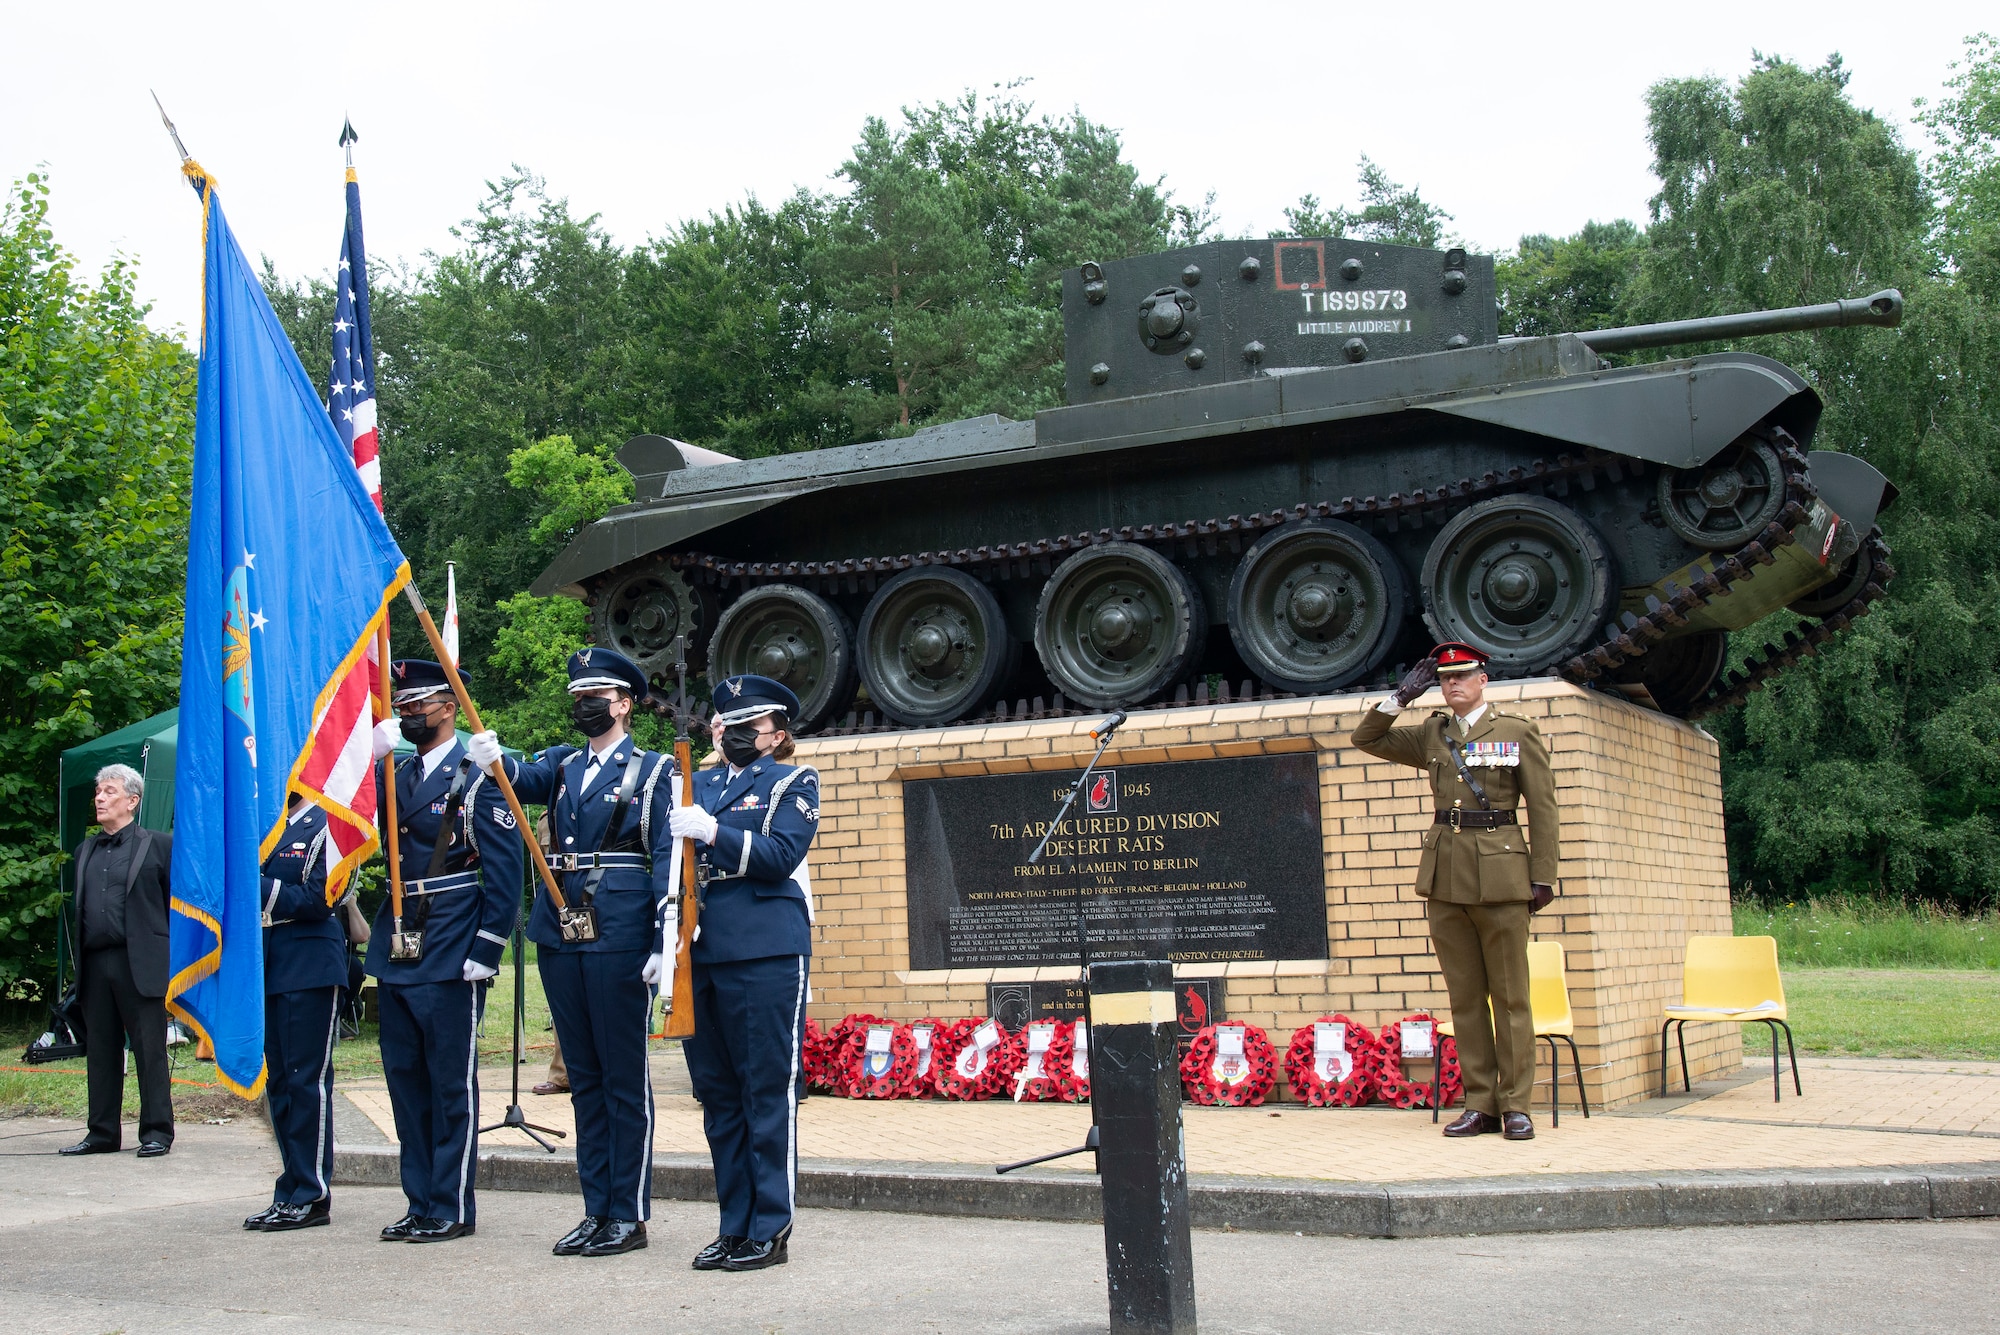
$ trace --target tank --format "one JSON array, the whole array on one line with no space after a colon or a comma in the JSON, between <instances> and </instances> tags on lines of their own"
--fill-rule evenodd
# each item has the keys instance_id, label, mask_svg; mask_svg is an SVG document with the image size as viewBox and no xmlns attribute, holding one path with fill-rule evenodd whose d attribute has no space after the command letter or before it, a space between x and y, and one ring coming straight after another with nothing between
<instances>
[{"instance_id":1,"label":"tank","mask_svg":"<svg viewBox=\"0 0 2000 1335\"><path fill-rule=\"evenodd\" d=\"M669 683L680 666L713 679L753 671L787 682L803 701L800 731L852 725L861 709L893 726L927 727L1005 712L1005 699L1050 693L1049 711L1123 708L1205 692L1218 679L1255 693L1326 694L1382 683L1438 640L1466 641L1490 654L1495 677L1557 676L1690 718L1737 700L1864 613L1894 573L1875 521L1896 491L1867 461L1810 447L1822 402L1798 372L1770 358L1735 351L1644 362L1632 352L1784 330L1899 323L1903 299L1894 291L1819 306L1539 338L1498 337L1492 257L1332 238L1223 242L1076 268L1064 274L1066 404L1021 422L994 415L929 427L906 437L745 461L652 435L633 438L617 456L634 477L636 499L583 530L533 587L586 600L597 636ZM1804 620L1725 680L1727 635L1789 608Z\"/></svg>"}]
</instances>

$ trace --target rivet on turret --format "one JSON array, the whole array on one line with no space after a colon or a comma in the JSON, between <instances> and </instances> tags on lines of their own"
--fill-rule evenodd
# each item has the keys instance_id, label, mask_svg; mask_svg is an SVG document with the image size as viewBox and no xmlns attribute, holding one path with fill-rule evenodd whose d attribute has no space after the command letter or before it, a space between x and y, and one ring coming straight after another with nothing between
<instances>
[{"instance_id":1,"label":"rivet on turret","mask_svg":"<svg viewBox=\"0 0 2000 1335\"><path fill-rule=\"evenodd\" d=\"M1255 281L1261 276L1261 262L1256 256L1250 256L1243 259L1238 266L1239 278L1246 282Z\"/></svg>"},{"instance_id":2,"label":"rivet on turret","mask_svg":"<svg viewBox=\"0 0 2000 1335\"><path fill-rule=\"evenodd\" d=\"M1457 295L1463 293L1467 286L1467 277L1462 270L1454 268L1445 271L1442 277L1441 288L1448 295Z\"/></svg>"},{"instance_id":3,"label":"rivet on turret","mask_svg":"<svg viewBox=\"0 0 2000 1335\"><path fill-rule=\"evenodd\" d=\"M1357 363L1365 360L1368 355L1368 349L1364 340L1359 337L1351 337L1343 344L1342 351L1348 361Z\"/></svg>"},{"instance_id":4,"label":"rivet on turret","mask_svg":"<svg viewBox=\"0 0 2000 1335\"><path fill-rule=\"evenodd\" d=\"M1104 279L1102 265L1093 261L1085 261L1080 266L1080 274L1084 281L1084 293L1090 304L1102 304L1108 293L1108 286Z\"/></svg>"},{"instance_id":5,"label":"rivet on turret","mask_svg":"<svg viewBox=\"0 0 2000 1335\"><path fill-rule=\"evenodd\" d=\"M1471 341L1468 336L1462 333L1457 333L1447 339L1445 345L1447 349L1459 349L1469 346Z\"/></svg>"},{"instance_id":6,"label":"rivet on turret","mask_svg":"<svg viewBox=\"0 0 2000 1335\"><path fill-rule=\"evenodd\" d=\"M1447 250L1445 257L1445 268L1450 269L1463 269L1467 259L1467 252L1462 248L1454 247Z\"/></svg>"},{"instance_id":7,"label":"rivet on turret","mask_svg":"<svg viewBox=\"0 0 2000 1335\"><path fill-rule=\"evenodd\" d=\"M1199 266L1191 263L1182 270L1181 276L1185 284L1191 287L1198 284L1202 277L1202 272Z\"/></svg>"},{"instance_id":8,"label":"rivet on turret","mask_svg":"<svg viewBox=\"0 0 2000 1335\"><path fill-rule=\"evenodd\" d=\"M1254 339L1243 346L1242 355L1245 361L1254 365L1261 362L1266 350L1262 342Z\"/></svg>"},{"instance_id":9,"label":"rivet on turret","mask_svg":"<svg viewBox=\"0 0 2000 1335\"><path fill-rule=\"evenodd\" d=\"M1093 365L1089 371L1089 381L1094 386L1101 386L1107 383L1110 377L1110 367L1105 362L1100 362Z\"/></svg>"},{"instance_id":10,"label":"rivet on turret","mask_svg":"<svg viewBox=\"0 0 2000 1335\"><path fill-rule=\"evenodd\" d=\"M1087 301L1092 305L1101 304L1106 298L1108 289L1106 283L1100 280L1086 283L1083 290Z\"/></svg>"},{"instance_id":11,"label":"rivet on turret","mask_svg":"<svg viewBox=\"0 0 2000 1335\"><path fill-rule=\"evenodd\" d=\"M1205 363L1205 352L1200 348L1196 347L1188 350L1183 359L1190 370L1200 370Z\"/></svg>"},{"instance_id":12,"label":"rivet on turret","mask_svg":"<svg viewBox=\"0 0 2000 1335\"><path fill-rule=\"evenodd\" d=\"M1339 269L1340 276L1345 280L1351 282L1358 280L1363 272L1363 266L1358 258L1350 257L1342 262Z\"/></svg>"}]
</instances>

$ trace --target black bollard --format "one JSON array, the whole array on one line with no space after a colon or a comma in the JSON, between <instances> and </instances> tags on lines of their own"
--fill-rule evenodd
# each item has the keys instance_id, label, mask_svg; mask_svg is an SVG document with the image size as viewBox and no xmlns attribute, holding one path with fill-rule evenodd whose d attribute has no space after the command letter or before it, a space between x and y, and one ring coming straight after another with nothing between
<instances>
[{"instance_id":1,"label":"black bollard","mask_svg":"<svg viewBox=\"0 0 2000 1335\"><path fill-rule=\"evenodd\" d=\"M1165 961L1123 961L1090 965L1091 1095L1100 1137L1098 1156L1102 1193L1111 1331L1171 1335L1194 1335L1196 1324L1188 1197L1180 1109L1176 1015L1171 965Z\"/></svg>"}]
</instances>

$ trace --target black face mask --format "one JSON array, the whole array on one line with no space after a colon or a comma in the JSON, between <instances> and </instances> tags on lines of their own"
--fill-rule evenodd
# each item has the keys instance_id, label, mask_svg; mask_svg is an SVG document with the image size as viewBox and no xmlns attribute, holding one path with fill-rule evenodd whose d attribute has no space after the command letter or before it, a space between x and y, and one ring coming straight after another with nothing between
<instances>
[{"instance_id":1,"label":"black face mask","mask_svg":"<svg viewBox=\"0 0 2000 1335\"><path fill-rule=\"evenodd\" d=\"M739 768L747 767L763 755L757 744L760 733L754 722L726 726L723 732L720 745L724 755L729 763Z\"/></svg>"},{"instance_id":2,"label":"black face mask","mask_svg":"<svg viewBox=\"0 0 2000 1335\"><path fill-rule=\"evenodd\" d=\"M611 701L599 696L578 696L573 699L571 714L573 722L586 737L594 739L603 735L610 730L614 723L611 711Z\"/></svg>"},{"instance_id":3,"label":"black face mask","mask_svg":"<svg viewBox=\"0 0 2000 1335\"><path fill-rule=\"evenodd\" d=\"M437 730L426 713L399 716L399 730L404 739L421 748L433 737Z\"/></svg>"}]
</instances>

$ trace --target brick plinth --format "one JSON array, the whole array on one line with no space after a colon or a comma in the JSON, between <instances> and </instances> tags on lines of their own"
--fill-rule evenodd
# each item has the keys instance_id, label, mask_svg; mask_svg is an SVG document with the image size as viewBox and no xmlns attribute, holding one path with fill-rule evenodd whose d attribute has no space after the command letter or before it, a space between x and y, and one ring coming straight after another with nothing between
<instances>
[{"instance_id":1,"label":"brick plinth","mask_svg":"<svg viewBox=\"0 0 2000 1335\"><path fill-rule=\"evenodd\" d=\"M1539 680L1490 686L1488 699L1537 720L1552 754L1563 821L1562 898L1535 920L1535 938L1562 942L1586 1083L1594 1106L1617 1106L1656 1088L1662 1006L1679 999L1681 959L1688 936L1731 932L1717 745L1698 728L1565 683ZM1297 1026L1340 1011L1373 1028L1421 1009L1444 1013L1447 1004L1420 902L1410 887L1432 810L1422 774L1355 751L1347 737L1370 698L1347 696L1134 713L1104 761L1112 765L1306 751L1318 753L1329 958L1192 965L1185 972L1225 977L1225 1015L1264 1027L1281 1049ZM1073 977L1073 967L912 971L909 964L902 787L904 780L1078 768L1092 752L1088 720L1011 723L803 741L796 759L822 774L821 826L809 861L816 906L812 1014L824 1023L859 1010L904 1019L981 1013L987 982ZM1741 1063L1741 1032L1733 1025L1695 1025L1688 1030L1688 1057L1696 1080L1734 1071Z\"/></svg>"}]
</instances>

